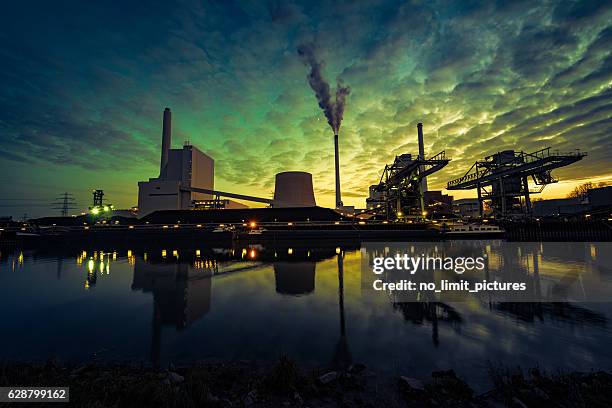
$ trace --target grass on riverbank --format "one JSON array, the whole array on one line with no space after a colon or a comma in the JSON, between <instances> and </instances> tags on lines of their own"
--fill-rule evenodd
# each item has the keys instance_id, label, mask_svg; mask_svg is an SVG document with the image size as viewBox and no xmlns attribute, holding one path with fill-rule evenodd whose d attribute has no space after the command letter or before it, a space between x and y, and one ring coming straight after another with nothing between
<instances>
[{"instance_id":1,"label":"grass on riverbank","mask_svg":"<svg viewBox=\"0 0 612 408\"><path fill-rule=\"evenodd\" d=\"M55 364L0 363L0 386L70 386L70 406L81 407L265 407L330 407L343 406L392 408L405 406L424 407L504 407L612 407L612 374L603 372L546 374L536 369L525 372L503 368L490 369L494 389L479 396L451 370L434 372L427 381L406 377L392 378L381 376L358 364L339 371L305 370L285 356L281 356L273 365L264 366L246 362L206 363L166 370L123 365L105 366L91 364L76 367ZM57 407L57 402L47 405Z\"/></svg>"}]
</instances>

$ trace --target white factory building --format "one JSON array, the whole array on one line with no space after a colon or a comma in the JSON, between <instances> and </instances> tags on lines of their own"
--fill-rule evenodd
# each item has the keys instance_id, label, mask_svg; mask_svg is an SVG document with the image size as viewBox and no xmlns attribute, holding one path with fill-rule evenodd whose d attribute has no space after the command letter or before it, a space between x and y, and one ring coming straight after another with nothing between
<instances>
[{"instance_id":1,"label":"white factory building","mask_svg":"<svg viewBox=\"0 0 612 408\"><path fill-rule=\"evenodd\" d=\"M194 146L187 144L181 149L171 149L171 114L170 109L166 107L163 118L162 147L159 177L139 182L138 202L139 216L143 216L157 210L167 210L190 209L194 200L209 200L213 198L210 194L201 193L190 191L191 188L214 189L214 160Z\"/></svg>"}]
</instances>

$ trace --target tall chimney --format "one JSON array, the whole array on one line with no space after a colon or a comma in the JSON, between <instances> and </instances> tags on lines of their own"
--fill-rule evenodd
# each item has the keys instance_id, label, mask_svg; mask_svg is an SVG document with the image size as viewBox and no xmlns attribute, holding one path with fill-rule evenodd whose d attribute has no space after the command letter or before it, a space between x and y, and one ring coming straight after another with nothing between
<instances>
[{"instance_id":1,"label":"tall chimney","mask_svg":"<svg viewBox=\"0 0 612 408\"><path fill-rule=\"evenodd\" d=\"M339 161L338 137L337 132L334 136L335 156L335 177L336 199L336 208L342 207L343 205L341 198L340 180Z\"/></svg>"},{"instance_id":2,"label":"tall chimney","mask_svg":"<svg viewBox=\"0 0 612 408\"><path fill-rule=\"evenodd\" d=\"M422 122L417 124L418 135L419 159L424 160L425 158L424 149L423 132L422 128L423 126ZM423 193L427 191L427 182L425 177L423 177L422 180L421 189Z\"/></svg>"},{"instance_id":3,"label":"tall chimney","mask_svg":"<svg viewBox=\"0 0 612 408\"><path fill-rule=\"evenodd\" d=\"M163 119L162 142L161 156L160 171L160 178L165 178L167 169L169 151L171 147L171 113L170 108L166 107L163 113Z\"/></svg>"}]
</instances>

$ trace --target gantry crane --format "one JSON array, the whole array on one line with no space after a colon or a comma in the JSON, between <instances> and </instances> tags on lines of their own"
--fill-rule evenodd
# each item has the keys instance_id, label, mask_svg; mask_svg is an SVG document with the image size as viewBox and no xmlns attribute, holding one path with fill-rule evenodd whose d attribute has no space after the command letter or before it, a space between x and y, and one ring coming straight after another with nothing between
<instances>
[{"instance_id":1,"label":"gantry crane","mask_svg":"<svg viewBox=\"0 0 612 408\"><path fill-rule=\"evenodd\" d=\"M464 190L477 189L480 214L481 218L483 214L483 202L488 201L495 217L503 219L530 216L531 212L530 195L540 193L547 185L558 181L552 176L551 171L556 168L563 167L581 160L587 153L579 151L564 153L553 151L549 147L530 153L507 150L499 152L487 157L482 161L476 161L462 177L448 182L447 190ZM536 187L530 191L528 183L528 177L531 177Z\"/></svg>"}]
</instances>

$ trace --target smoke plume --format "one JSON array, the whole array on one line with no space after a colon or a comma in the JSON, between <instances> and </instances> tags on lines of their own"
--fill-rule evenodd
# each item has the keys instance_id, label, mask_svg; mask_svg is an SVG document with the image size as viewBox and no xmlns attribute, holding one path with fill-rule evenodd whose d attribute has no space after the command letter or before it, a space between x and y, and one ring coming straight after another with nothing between
<instances>
[{"instance_id":1,"label":"smoke plume","mask_svg":"<svg viewBox=\"0 0 612 408\"><path fill-rule=\"evenodd\" d=\"M310 86L314 91L320 107L323 111L332 130L337 134L339 130L343 117L346 98L350 91L349 86L344 86L340 80L337 80L337 85L334 99L332 99L332 95L329 83L323 77L321 71L323 67L323 62L317 60L314 51L314 46L311 44L301 44L297 50L299 55L305 63L310 67L310 71L307 77Z\"/></svg>"}]
</instances>

